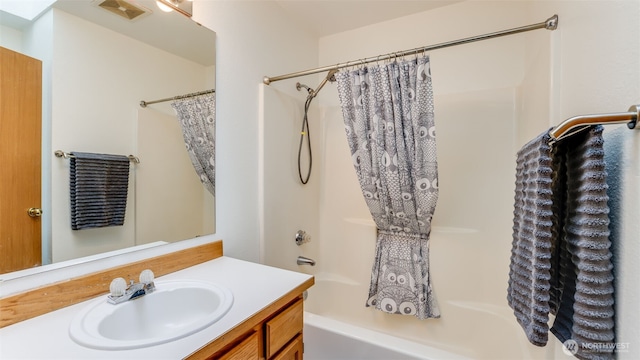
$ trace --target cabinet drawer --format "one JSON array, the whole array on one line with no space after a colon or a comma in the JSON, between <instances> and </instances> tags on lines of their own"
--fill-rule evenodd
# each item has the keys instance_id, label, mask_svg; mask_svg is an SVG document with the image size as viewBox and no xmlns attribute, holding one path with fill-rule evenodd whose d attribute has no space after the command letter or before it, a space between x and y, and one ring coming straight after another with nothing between
<instances>
[{"instance_id":1,"label":"cabinet drawer","mask_svg":"<svg viewBox=\"0 0 640 360\"><path fill-rule=\"evenodd\" d=\"M300 334L292 341L279 353L271 360L303 360L303 344L302 335Z\"/></svg>"},{"instance_id":2,"label":"cabinet drawer","mask_svg":"<svg viewBox=\"0 0 640 360\"><path fill-rule=\"evenodd\" d=\"M303 302L301 298L265 324L266 344L266 357L270 358L275 354L286 344L298 334L302 332L303 326Z\"/></svg>"},{"instance_id":3,"label":"cabinet drawer","mask_svg":"<svg viewBox=\"0 0 640 360\"><path fill-rule=\"evenodd\" d=\"M258 332L254 332L254 333L220 357L219 360L259 360L259 339Z\"/></svg>"}]
</instances>

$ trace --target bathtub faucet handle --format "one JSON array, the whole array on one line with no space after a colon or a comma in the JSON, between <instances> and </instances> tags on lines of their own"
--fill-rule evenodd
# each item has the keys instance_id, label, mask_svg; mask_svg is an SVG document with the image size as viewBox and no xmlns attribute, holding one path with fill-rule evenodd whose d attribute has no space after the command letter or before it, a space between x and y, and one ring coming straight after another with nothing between
<instances>
[{"instance_id":1,"label":"bathtub faucet handle","mask_svg":"<svg viewBox=\"0 0 640 360\"><path fill-rule=\"evenodd\" d=\"M295 241L298 246L299 246L310 241L312 237L303 230L298 230L295 235Z\"/></svg>"}]
</instances>

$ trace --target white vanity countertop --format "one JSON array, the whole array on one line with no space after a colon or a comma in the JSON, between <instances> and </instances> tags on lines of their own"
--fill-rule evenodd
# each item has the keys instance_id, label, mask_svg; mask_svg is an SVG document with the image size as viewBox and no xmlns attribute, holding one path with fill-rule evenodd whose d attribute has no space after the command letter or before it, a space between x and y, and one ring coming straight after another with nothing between
<instances>
[{"instance_id":1,"label":"white vanity countertop","mask_svg":"<svg viewBox=\"0 0 640 360\"><path fill-rule=\"evenodd\" d=\"M234 297L234 302L228 313L221 319L210 326L189 336L167 343L141 349L112 351L90 349L77 344L69 336L69 326L76 313L95 300L93 299L0 329L0 359L125 359L182 359L227 331L238 325L248 318L312 277L313 276L226 257L222 257L157 278L160 280L177 280L190 279L208 281L230 289Z\"/></svg>"}]
</instances>

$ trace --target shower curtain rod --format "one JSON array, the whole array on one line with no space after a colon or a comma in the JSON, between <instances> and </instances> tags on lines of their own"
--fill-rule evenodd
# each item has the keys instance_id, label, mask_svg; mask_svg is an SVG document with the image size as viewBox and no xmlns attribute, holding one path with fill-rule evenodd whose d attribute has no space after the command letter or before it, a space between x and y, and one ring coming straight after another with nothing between
<instances>
[{"instance_id":1,"label":"shower curtain rod","mask_svg":"<svg viewBox=\"0 0 640 360\"><path fill-rule=\"evenodd\" d=\"M331 70L335 70L359 64L363 64L400 57L419 53L478 41L540 29L555 30L558 25L558 15L554 15L543 22L529 25L491 33L433 45L413 49L399 52L390 53L369 58L341 63L329 66L272 77L264 76L263 83L267 85L276 81L318 73Z\"/></svg>"},{"instance_id":2,"label":"shower curtain rod","mask_svg":"<svg viewBox=\"0 0 640 360\"><path fill-rule=\"evenodd\" d=\"M575 116L564 121L560 124L549 131L549 135L552 143L570 136L587 128L591 125L596 125L619 124L626 123L629 129L634 129L640 119L640 105L634 105L629 108L627 112L616 113L598 114Z\"/></svg>"},{"instance_id":3,"label":"shower curtain rod","mask_svg":"<svg viewBox=\"0 0 640 360\"><path fill-rule=\"evenodd\" d=\"M203 95L213 93L215 93L215 89L209 89L211 90L207 90L199 92L191 93L183 95L176 96L174 97L151 101L145 101L143 99L140 103L140 107L144 108L148 105L163 102L174 100L176 100Z\"/></svg>"}]
</instances>

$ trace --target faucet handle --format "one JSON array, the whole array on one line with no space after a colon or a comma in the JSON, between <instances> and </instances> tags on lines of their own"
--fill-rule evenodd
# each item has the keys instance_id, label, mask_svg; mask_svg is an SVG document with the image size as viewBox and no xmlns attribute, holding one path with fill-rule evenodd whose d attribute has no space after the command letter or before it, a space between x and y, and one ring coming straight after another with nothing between
<instances>
[{"instance_id":1,"label":"faucet handle","mask_svg":"<svg viewBox=\"0 0 640 360\"><path fill-rule=\"evenodd\" d=\"M140 274L139 279L140 283L147 285L153 282L155 277L154 273L150 270L148 269L144 269Z\"/></svg>"},{"instance_id":2,"label":"faucet handle","mask_svg":"<svg viewBox=\"0 0 640 360\"><path fill-rule=\"evenodd\" d=\"M310 241L311 241L311 237L306 231L302 230L298 230L295 235L295 243L299 246Z\"/></svg>"},{"instance_id":3,"label":"faucet handle","mask_svg":"<svg viewBox=\"0 0 640 360\"><path fill-rule=\"evenodd\" d=\"M127 285L127 284L124 278L120 277L113 279L109 286L111 296L114 297L119 297L124 295L126 291Z\"/></svg>"}]
</instances>

